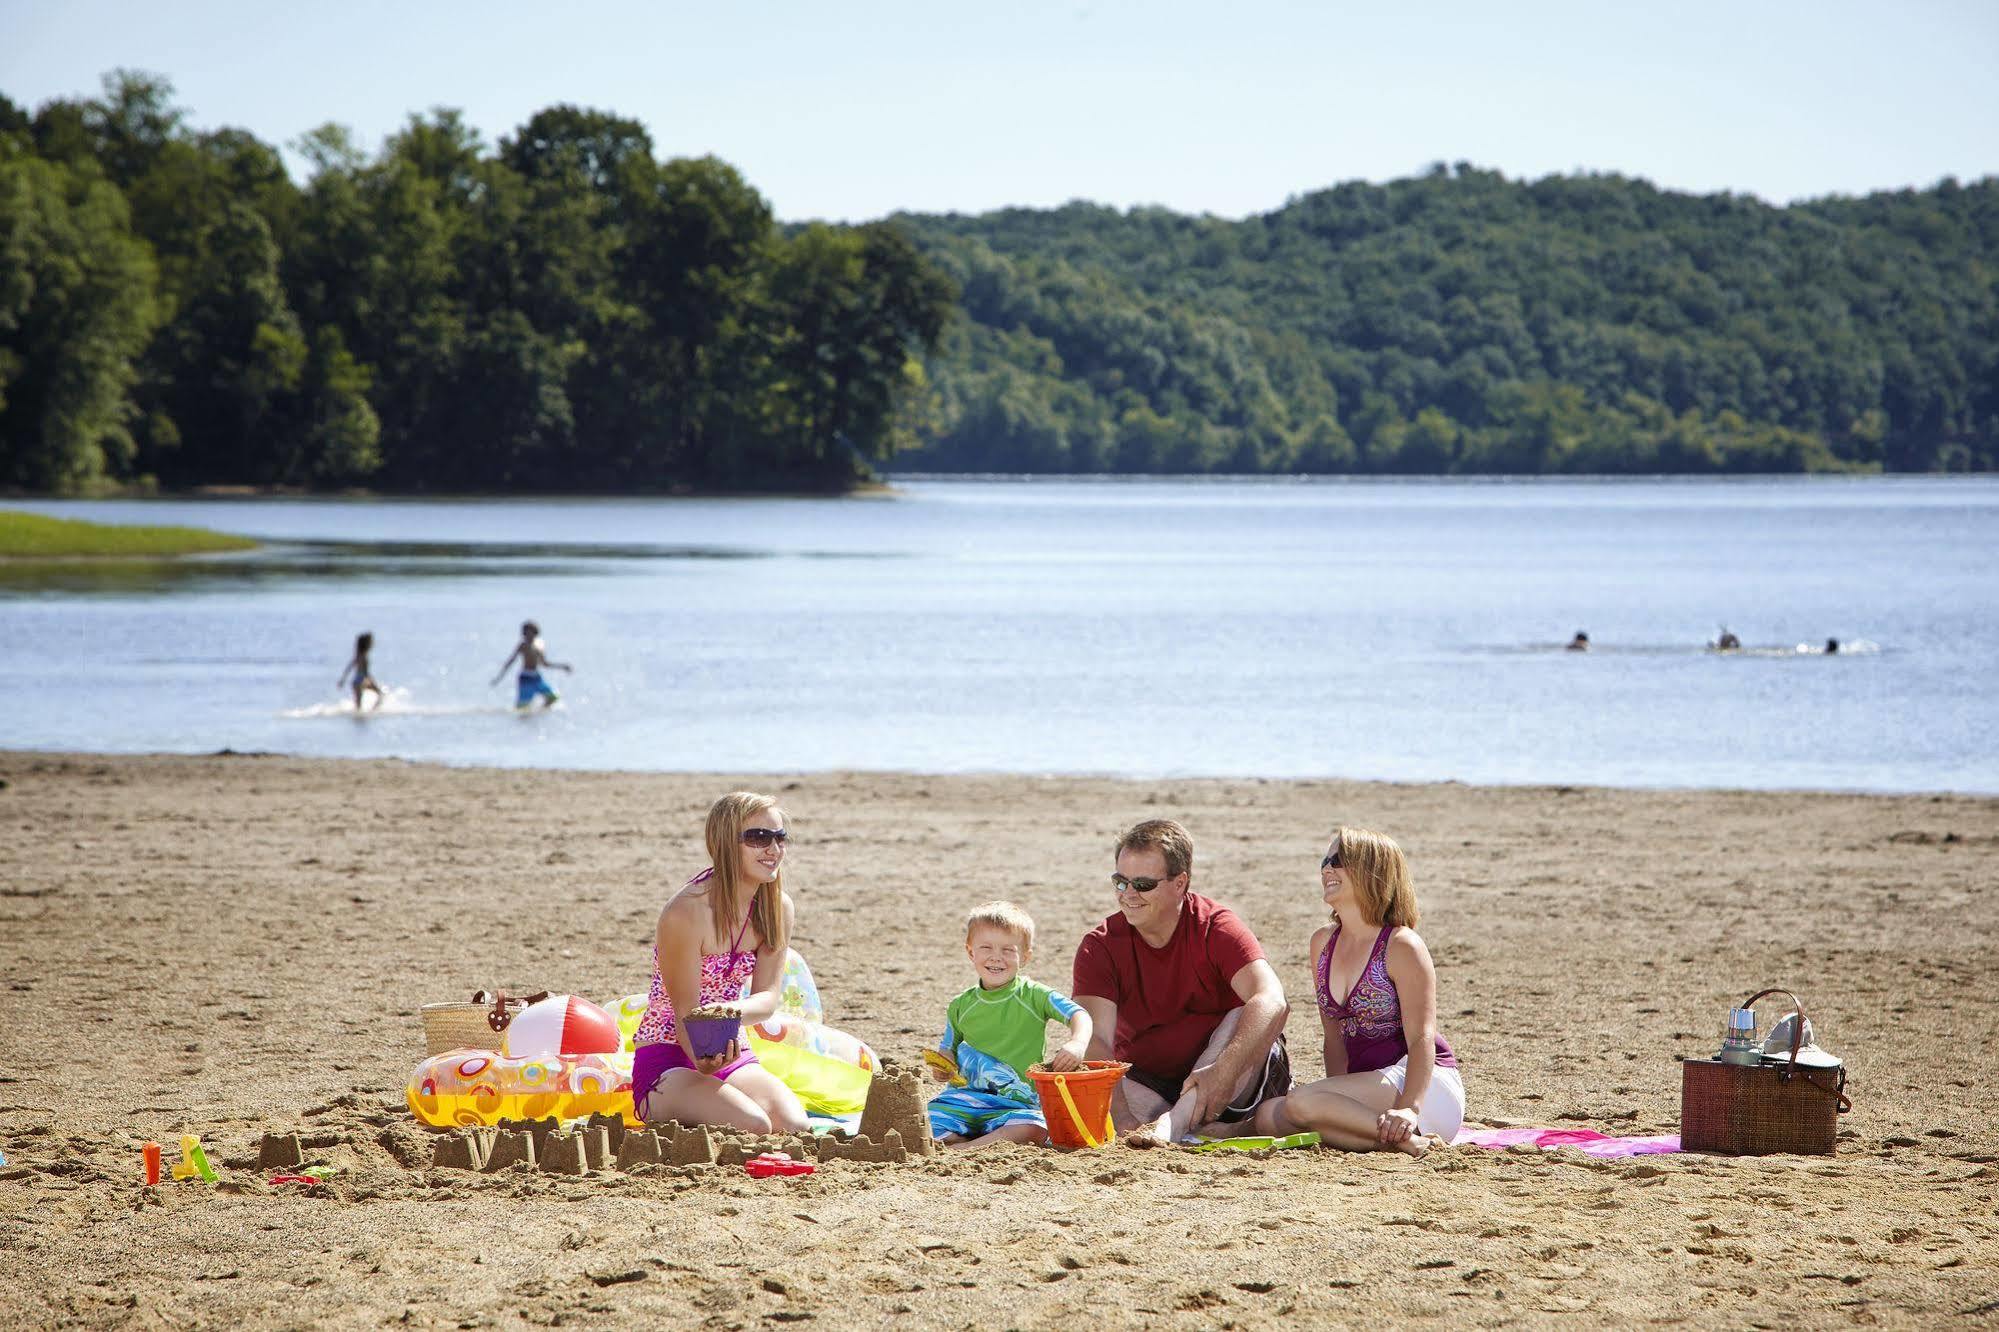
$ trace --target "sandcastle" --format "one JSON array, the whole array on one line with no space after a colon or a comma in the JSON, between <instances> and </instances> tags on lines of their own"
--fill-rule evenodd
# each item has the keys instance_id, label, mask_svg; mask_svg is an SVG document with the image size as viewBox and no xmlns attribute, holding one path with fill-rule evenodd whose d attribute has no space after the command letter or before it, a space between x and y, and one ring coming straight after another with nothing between
<instances>
[{"instance_id":1,"label":"sandcastle","mask_svg":"<svg viewBox=\"0 0 1999 1332\"><path fill-rule=\"evenodd\" d=\"M897 1161L908 1155L928 1156L937 1150L929 1126L923 1080L917 1072L886 1060L871 1082L854 1148L867 1144L876 1154L869 1156L855 1152L849 1159Z\"/></svg>"},{"instance_id":2,"label":"sandcastle","mask_svg":"<svg viewBox=\"0 0 1999 1332\"><path fill-rule=\"evenodd\" d=\"M813 1137L753 1135L705 1126L670 1123L643 1129L630 1128L620 1117L599 1115L563 1124L551 1118L530 1122L504 1121L498 1127L469 1127L438 1138L433 1149L433 1167L491 1172L519 1165L542 1172L579 1176L616 1169L630 1171L645 1166L740 1165L772 1149L816 1161L898 1162L935 1153L921 1078L914 1072L887 1063L871 1082L858 1134L849 1139L833 1132ZM265 1150L276 1156L287 1154L289 1144L268 1141Z\"/></svg>"},{"instance_id":3,"label":"sandcastle","mask_svg":"<svg viewBox=\"0 0 1999 1332\"><path fill-rule=\"evenodd\" d=\"M304 1152L299 1133L271 1133L263 1135L259 1147L258 1166L260 1170L288 1170L300 1167L304 1160Z\"/></svg>"}]
</instances>

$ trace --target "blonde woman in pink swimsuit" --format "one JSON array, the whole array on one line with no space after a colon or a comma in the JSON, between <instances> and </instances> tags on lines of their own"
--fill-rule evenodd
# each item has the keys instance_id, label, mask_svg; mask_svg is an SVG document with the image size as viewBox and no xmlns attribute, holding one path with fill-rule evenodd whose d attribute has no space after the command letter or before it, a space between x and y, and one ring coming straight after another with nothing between
<instances>
[{"instance_id":1,"label":"blonde woman in pink swimsuit","mask_svg":"<svg viewBox=\"0 0 1999 1332\"><path fill-rule=\"evenodd\" d=\"M705 842L711 865L684 885L664 906L657 925L649 1006L637 1029L633 1081L634 1103L644 1121L724 1125L759 1133L804 1131L808 1118L794 1093L761 1065L744 1044L733 1043L720 1055L698 1059L674 1015L711 1004L735 1004L745 1025L769 1018L776 1009L793 914L793 903L780 880L787 838L783 813L771 797L737 791L716 801L707 816Z\"/></svg>"}]
</instances>

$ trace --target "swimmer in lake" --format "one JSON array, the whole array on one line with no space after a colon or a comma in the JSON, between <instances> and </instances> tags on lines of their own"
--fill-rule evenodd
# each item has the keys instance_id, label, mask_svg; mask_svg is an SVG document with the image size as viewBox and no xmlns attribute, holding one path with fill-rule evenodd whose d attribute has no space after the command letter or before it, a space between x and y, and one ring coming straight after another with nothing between
<instances>
[{"instance_id":1,"label":"swimmer in lake","mask_svg":"<svg viewBox=\"0 0 1999 1332\"><path fill-rule=\"evenodd\" d=\"M1566 646L1566 651L1579 652L1589 651L1590 641L1588 633L1582 630L1578 630Z\"/></svg>"},{"instance_id":2,"label":"swimmer in lake","mask_svg":"<svg viewBox=\"0 0 1999 1332\"><path fill-rule=\"evenodd\" d=\"M545 680L542 673L544 668L572 672L572 666L549 659L537 624L531 620L521 625L521 640L499 670L491 683L498 684L517 657L521 667L517 680L516 710L528 709L539 696L545 709L558 701L558 694Z\"/></svg>"},{"instance_id":3,"label":"swimmer in lake","mask_svg":"<svg viewBox=\"0 0 1999 1332\"><path fill-rule=\"evenodd\" d=\"M371 690L375 696L373 708L380 709L385 693L371 674L370 661L374 637L370 631L357 636L353 655L336 683L337 688L346 686L351 676L355 712L359 714L363 709L364 694Z\"/></svg>"}]
</instances>

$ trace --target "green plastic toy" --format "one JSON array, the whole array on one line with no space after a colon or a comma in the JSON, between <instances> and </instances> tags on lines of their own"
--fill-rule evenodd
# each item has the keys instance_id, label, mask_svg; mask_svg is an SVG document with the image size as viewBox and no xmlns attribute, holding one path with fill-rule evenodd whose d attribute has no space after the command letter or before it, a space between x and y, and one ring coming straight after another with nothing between
<instances>
[{"instance_id":1,"label":"green plastic toy","mask_svg":"<svg viewBox=\"0 0 1999 1332\"><path fill-rule=\"evenodd\" d=\"M1191 1151L1254 1151L1319 1146L1321 1139L1315 1130L1280 1137L1264 1136L1247 1136L1204 1140L1189 1147Z\"/></svg>"},{"instance_id":2,"label":"green plastic toy","mask_svg":"<svg viewBox=\"0 0 1999 1332\"><path fill-rule=\"evenodd\" d=\"M188 1134L181 1137L181 1161L174 1166L172 1174L175 1180L198 1178L207 1183L216 1183L218 1178L207 1158L197 1135Z\"/></svg>"}]
</instances>

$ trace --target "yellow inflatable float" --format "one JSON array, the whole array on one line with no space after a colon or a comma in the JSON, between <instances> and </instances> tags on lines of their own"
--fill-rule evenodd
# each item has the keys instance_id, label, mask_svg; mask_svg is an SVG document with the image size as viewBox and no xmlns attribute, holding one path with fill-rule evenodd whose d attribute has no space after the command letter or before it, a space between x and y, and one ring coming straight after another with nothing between
<instances>
[{"instance_id":1,"label":"yellow inflatable float","mask_svg":"<svg viewBox=\"0 0 1999 1332\"><path fill-rule=\"evenodd\" d=\"M633 1036L647 1006L646 994L629 995L601 1009L583 1000L558 995L543 1003L567 1005L567 1030L603 1033L615 1022L617 1049L519 1050L460 1049L425 1058L413 1071L405 1089L410 1110L420 1121L435 1127L490 1125L503 1120L566 1119L598 1114L621 1115L629 1125L640 1125L631 1100ZM823 1023L823 1005L807 964L795 951L789 952L781 986L780 1010L771 1019L746 1028L750 1045L762 1064L796 1093L809 1113L836 1118L860 1113L879 1060L867 1043ZM608 1022L596 1022L588 1008L603 1013ZM599 1035L595 1043L609 1045L609 1038Z\"/></svg>"}]
</instances>

